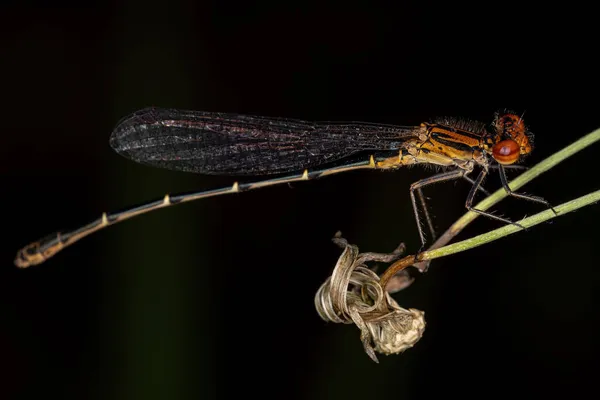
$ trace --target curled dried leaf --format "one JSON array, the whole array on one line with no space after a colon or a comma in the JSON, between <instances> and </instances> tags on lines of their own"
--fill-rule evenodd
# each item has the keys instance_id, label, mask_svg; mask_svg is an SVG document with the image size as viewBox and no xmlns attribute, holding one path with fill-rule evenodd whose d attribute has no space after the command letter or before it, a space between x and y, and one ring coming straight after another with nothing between
<instances>
[{"instance_id":1,"label":"curled dried leaf","mask_svg":"<svg viewBox=\"0 0 600 400\"><path fill-rule=\"evenodd\" d=\"M319 289L315 296L315 306L320 317L324 320L330 322L350 324L354 323L361 331L361 338L365 351L374 361L378 362L375 352L386 354L397 354L413 346L421 337L425 329L424 312L414 309L404 309L382 288L379 276L365 263L374 261L390 263L400 258L405 247L401 244L394 252L388 254L374 253L359 253L358 247L350 244L338 234L333 241L344 249L331 275Z\"/></svg>"}]
</instances>

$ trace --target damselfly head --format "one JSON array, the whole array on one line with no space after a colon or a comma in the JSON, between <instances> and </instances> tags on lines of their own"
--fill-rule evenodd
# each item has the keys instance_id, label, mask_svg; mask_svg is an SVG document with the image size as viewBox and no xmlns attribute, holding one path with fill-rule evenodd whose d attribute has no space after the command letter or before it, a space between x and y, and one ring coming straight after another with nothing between
<instances>
[{"instance_id":1,"label":"damselfly head","mask_svg":"<svg viewBox=\"0 0 600 400\"><path fill-rule=\"evenodd\" d=\"M493 124L496 132L498 142L492 147L492 154L495 160L502 164L512 164L518 161L521 157L529 154L532 150L532 135L528 130L521 116L510 112L497 114Z\"/></svg>"}]
</instances>

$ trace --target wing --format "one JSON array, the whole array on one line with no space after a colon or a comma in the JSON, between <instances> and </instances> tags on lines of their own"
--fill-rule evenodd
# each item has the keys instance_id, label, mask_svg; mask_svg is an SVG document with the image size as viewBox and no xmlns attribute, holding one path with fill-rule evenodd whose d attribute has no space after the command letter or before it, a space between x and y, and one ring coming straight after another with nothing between
<instances>
[{"instance_id":1,"label":"wing","mask_svg":"<svg viewBox=\"0 0 600 400\"><path fill-rule=\"evenodd\" d=\"M357 123L312 123L298 120L216 113L149 108L139 111L125 118L117 126L110 137L110 145L118 153L139 163L167 169L207 174L238 175L255 175L280 173L300 170L336 161L362 151L398 150L401 146L403 138L416 135L419 128Z\"/></svg>"}]
</instances>

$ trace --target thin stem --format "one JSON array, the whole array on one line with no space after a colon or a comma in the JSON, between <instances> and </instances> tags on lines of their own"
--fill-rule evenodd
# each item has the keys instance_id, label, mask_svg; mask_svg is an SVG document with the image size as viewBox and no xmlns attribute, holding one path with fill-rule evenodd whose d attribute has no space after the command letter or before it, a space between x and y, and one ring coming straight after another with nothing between
<instances>
[{"instance_id":1,"label":"thin stem","mask_svg":"<svg viewBox=\"0 0 600 400\"><path fill-rule=\"evenodd\" d=\"M417 258L418 262L426 261L464 251L499 239L524 229L511 224L489 232L449 245L439 248L426 251L419 254ZM562 204L554 208L557 214L549 209L524 219L520 223L525 229L586 206L600 201L600 190L591 193ZM391 265L382 275L380 283L382 287L386 287L390 278L400 271L412 265L415 259L415 255L409 255Z\"/></svg>"}]
</instances>

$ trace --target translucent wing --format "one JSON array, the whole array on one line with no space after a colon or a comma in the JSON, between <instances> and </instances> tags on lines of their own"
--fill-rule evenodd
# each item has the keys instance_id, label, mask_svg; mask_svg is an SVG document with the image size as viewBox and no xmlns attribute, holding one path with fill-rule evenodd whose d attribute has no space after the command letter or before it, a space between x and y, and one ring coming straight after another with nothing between
<instances>
[{"instance_id":1,"label":"translucent wing","mask_svg":"<svg viewBox=\"0 0 600 400\"><path fill-rule=\"evenodd\" d=\"M336 161L362 151L398 150L401 146L403 138L416 135L418 128L358 123L313 123L297 120L228 114L151 108L142 110L124 118L117 126L110 137L110 144L116 152L139 163L174 170L208 174L235 175L249 175L272 174L300 170Z\"/></svg>"}]
</instances>

